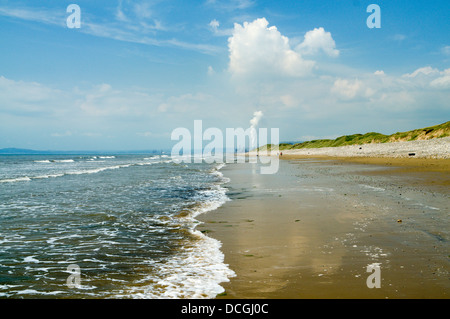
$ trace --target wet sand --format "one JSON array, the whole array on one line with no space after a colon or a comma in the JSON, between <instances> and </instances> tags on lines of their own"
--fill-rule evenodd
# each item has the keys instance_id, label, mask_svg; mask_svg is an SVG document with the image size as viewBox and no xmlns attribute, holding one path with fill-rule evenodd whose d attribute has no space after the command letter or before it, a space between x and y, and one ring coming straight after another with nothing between
<instances>
[{"instance_id":1,"label":"wet sand","mask_svg":"<svg viewBox=\"0 0 450 319\"><path fill-rule=\"evenodd\" d=\"M292 158L280 161L280 169L276 175L259 175L258 164L228 164L221 171L231 181L225 185L231 200L215 211L197 217L202 223L197 228L221 242L225 261L236 274L230 281L222 284L226 292L216 298L282 298L289 299L324 298L448 298L450 291L450 260L448 215L450 206L448 184L450 171L414 169L408 166L368 164L340 159ZM381 288L368 288L366 280L372 273L367 271L367 266L375 263L380 266Z\"/></svg>"},{"instance_id":2,"label":"wet sand","mask_svg":"<svg viewBox=\"0 0 450 319\"><path fill-rule=\"evenodd\" d=\"M411 172L415 171L426 172L450 172L450 159L412 158L405 158L373 157L362 157L354 156L350 157L326 156L313 156L291 155L285 155L280 158L286 160L290 159L294 160L299 159L312 159L335 160L343 162L347 162L365 164L371 164L375 165L393 167L397 170Z\"/></svg>"}]
</instances>

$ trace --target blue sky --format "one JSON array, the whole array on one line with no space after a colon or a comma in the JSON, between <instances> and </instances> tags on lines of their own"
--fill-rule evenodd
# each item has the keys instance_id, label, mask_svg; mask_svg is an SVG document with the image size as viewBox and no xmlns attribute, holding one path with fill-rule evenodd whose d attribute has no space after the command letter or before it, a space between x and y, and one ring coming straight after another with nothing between
<instances>
[{"instance_id":1,"label":"blue sky","mask_svg":"<svg viewBox=\"0 0 450 319\"><path fill-rule=\"evenodd\" d=\"M279 127L281 141L295 141L377 131L385 134L438 124L450 120L450 42L449 1L381 1L374 0L312 1L204 0L200 1L58 0L0 0L0 147L15 147L62 150L113 150L169 148L176 142L170 140L170 133L177 127L192 129L194 120L201 119L204 127L247 128L255 111L262 111L260 127ZM381 8L381 28L368 29L366 8L372 2ZM67 5L78 4L81 10L81 28L67 28Z\"/></svg>"}]
</instances>

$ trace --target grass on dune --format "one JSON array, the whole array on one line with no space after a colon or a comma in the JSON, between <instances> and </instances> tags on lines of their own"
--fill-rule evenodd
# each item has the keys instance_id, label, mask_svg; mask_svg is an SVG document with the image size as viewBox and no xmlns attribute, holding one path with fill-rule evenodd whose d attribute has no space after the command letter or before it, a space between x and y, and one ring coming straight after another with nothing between
<instances>
[{"instance_id":1,"label":"grass on dune","mask_svg":"<svg viewBox=\"0 0 450 319\"><path fill-rule=\"evenodd\" d=\"M333 140L329 139L320 139L293 144L289 143L279 143L279 150L310 148L335 147L349 145L358 145L376 143L382 143L406 141L421 140L426 140L434 138L440 138L450 136L450 121L434 126L403 132L399 132L389 135L373 132L362 134L344 135ZM273 149L271 143L259 148L260 152L267 149Z\"/></svg>"}]
</instances>

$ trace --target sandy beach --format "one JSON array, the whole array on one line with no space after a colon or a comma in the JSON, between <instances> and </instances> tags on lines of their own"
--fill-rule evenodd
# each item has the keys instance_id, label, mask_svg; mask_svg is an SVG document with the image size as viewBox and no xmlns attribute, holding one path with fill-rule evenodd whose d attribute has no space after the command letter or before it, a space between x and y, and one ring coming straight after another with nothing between
<instances>
[{"instance_id":1,"label":"sandy beach","mask_svg":"<svg viewBox=\"0 0 450 319\"><path fill-rule=\"evenodd\" d=\"M226 292L216 298L279 298L294 299L317 298L373 298L377 299L430 298L448 298L450 291L450 259L448 214L450 206L448 185L450 179L449 160L445 157L430 159L371 156L343 156L292 154L284 152L278 173L271 175L260 175L257 163L228 164L221 171L231 181L225 185L231 200L218 209L198 217L201 222L198 229L221 242L225 261L236 274L230 281L222 284ZM379 266L380 288L369 288L366 281L373 271L368 269L368 265Z\"/></svg>"},{"instance_id":2,"label":"sandy beach","mask_svg":"<svg viewBox=\"0 0 450 319\"><path fill-rule=\"evenodd\" d=\"M445 137L426 140L418 140L401 142L381 143L375 143L359 145L352 145L337 147L309 148L294 149L283 151L285 155L306 156L321 156L344 157L359 157L370 158L368 157L399 159L409 158L438 159L450 159L450 137Z\"/></svg>"}]
</instances>

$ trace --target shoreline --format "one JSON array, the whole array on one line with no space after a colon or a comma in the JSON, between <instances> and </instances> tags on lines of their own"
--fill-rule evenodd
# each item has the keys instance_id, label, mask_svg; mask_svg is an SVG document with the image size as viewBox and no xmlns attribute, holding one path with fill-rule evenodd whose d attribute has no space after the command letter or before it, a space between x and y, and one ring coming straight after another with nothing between
<instances>
[{"instance_id":1,"label":"shoreline","mask_svg":"<svg viewBox=\"0 0 450 319\"><path fill-rule=\"evenodd\" d=\"M367 158L380 158L415 159L419 158L426 159L450 159L450 137L437 138L426 140L421 140L398 142L378 143L362 144L333 147L309 148L282 150L285 155L310 156L354 157Z\"/></svg>"},{"instance_id":2,"label":"shoreline","mask_svg":"<svg viewBox=\"0 0 450 319\"><path fill-rule=\"evenodd\" d=\"M345 157L337 156L324 156L302 155L283 154L279 159L286 160L292 160L311 159L341 162L344 163L351 163L367 165L383 166L391 171L408 173L419 172L441 172L446 173L450 172L450 159L444 158L405 158L383 157L369 157L349 156Z\"/></svg>"},{"instance_id":3,"label":"shoreline","mask_svg":"<svg viewBox=\"0 0 450 319\"><path fill-rule=\"evenodd\" d=\"M231 181L224 185L231 200L216 210L197 217L202 223L196 228L221 242L226 264L237 274L222 284L226 292L215 298L236 299L257 298L292 299L317 298L448 298L450 286L445 280L448 276L450 252L446 244L449 239L447 219L450 171L448 159L398 159L291 155L283 152L279 173L272 175L260 175L256 164L228 164L221 172ZM382 289L370 289L366 286L367 266L375 263L382 265Z\"/></svg>"},{"instance_id":4,"label":"shoreline","mask_svg":"<svg viewBox=\"0 0 450 319\"><path fill-rule=\"evenodd\" d=\"M276 156L281 152L280 159L306 159L313 158L325 160L335 160L367 164L372 164L389 166L410 167L423 170L441 171L446 172L450 170L450 137L444 137L434 139L400 142L378 143L333 147L311 148L281 150L276 153L272 151L270 156ZM257 156L258 152L252 151L245 154L248 156Z\"/></svg>"}]
</instances>

